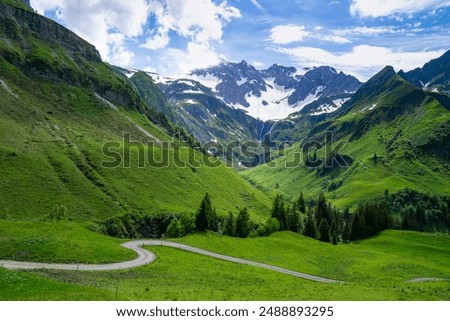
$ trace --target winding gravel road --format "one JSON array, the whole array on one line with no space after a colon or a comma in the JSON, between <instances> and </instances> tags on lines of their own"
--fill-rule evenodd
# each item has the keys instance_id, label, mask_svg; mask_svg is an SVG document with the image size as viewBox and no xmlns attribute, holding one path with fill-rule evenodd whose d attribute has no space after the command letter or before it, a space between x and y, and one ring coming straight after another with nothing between
<instances>
[{"instance_id":1,"label":"winding gravel road","mask_svg":"<svg viewBox=\"0 0 450 321\"><path fill-rule=\"evenodd\" d=\"M141 246L162 246L174 248L226 261L253 266L266 269L300 278L323 283L344 283L337 280L324 278L312 275L290 270L270 265L220 254L181 244L172 242L156 240L140 240L127 242L122 244L123 247L130 249L136 252L138 257L133 260L109 264L65 264L43 263L8 261L0 260L0 266L8 269L15 270L47 269L64 270L95 271L105 271L127 269L143 266L151 263L156 259L156 255L150 251L146 250Z\"/></svg>"},{"instance_id":2,"label":"winding gravel road","mask_svg":"<svg viewBox=\"0 0 450 321\"><path fill-rule=\"evenodd\" d=\"M51 269L56 270L102 271L109 271L114 270L129 269L146 265L151 263L156 260L156 255L150 251L142 247L145 246L165 246L222 260L261 268L289 275L300 278L323 283L347 283L345 282L316 276L274 266L244 259L237 258L216 253L185 245L173 242L157 240L137 240L128 242L122 244L122 246L136 252L138 256L136 259L117 263L105 264L68 264L46 263L24 262L0 260L0 267L13 270ZM436 278L417 278L406 281L411 283L437 281L450 281L450 279Z\"/></svg>"}]
</instances>

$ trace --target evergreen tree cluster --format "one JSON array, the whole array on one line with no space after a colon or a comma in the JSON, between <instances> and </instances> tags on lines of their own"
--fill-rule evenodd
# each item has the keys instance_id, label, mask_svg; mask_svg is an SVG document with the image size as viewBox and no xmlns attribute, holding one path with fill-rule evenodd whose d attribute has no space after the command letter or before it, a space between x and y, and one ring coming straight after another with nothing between
<instances>
[{"instance_id":1,"label":"evergreen tree cluster","mask_svg":"<svg viewBox=\"0 0 450 321\"><path fill-rule=\"evenodd\" d=\"M119 216L110 218L100 224L100 228L104 234L120 238L160 238L164 236L171 237L180 237L191 233L195 228L195 219L193 215L185 214L162 213L158 215L149 215L136 212L129 212Z\"/></svg>"},{"instance_id":2,"label":"evergreen tree cluster","mask_svg":"<svg viewBox=\"0 0 450 321\"><path fill-rule=\"evenodd\" d=\"M196 215L196 230L204 232L209 231L215 232L226 235L244 238L249 236L253 224L250 220L250 215L246 207L238 211L236 218L233 212L229 212L228 216L224 217L218 216L212 205L211 198L207 192L201 203Z\"/></svg>"},{"instance_id":3,"label":"evergreen tree cluster","mask_svg":"<svg viewBox=\"0 0 450 321\"><path fill-rule=\"evenodd\" d=\"M448 232L450 229L450 196L432 196L418 192L411 189L407 188L391 195L386 190L385 195L385 200L389 205L393 213L397 213L400 215L394 216L396 227L400 229L430 232Z\"/></svg>"},{"instance_id":4,"label":"evergreen tree cluster","mask_svg":"<svg viewBox=\"0 0 450 321\"><path fill-rule=\"evenodd\" d=\"M220 234L236 237L245 238L251 236L267 236L277 231L292 231L325 242L335 244L362 239L373 236L386 229L399 229L434 232L441 231L447 233L450 229L450 197L429 196L410 189L405 189L391 195L386 191L383 197L376 201L360 203L352 214L347 208L343 211L337 209L328 202L323 191L316 200L310 199L306 201L302 193L296 202L289 204L282 195L277 195L274 200L270 218L263 224L258 224L252 221L247 208L239 209L237 213L230 212L225 216L219 216L213 206L210 195L206 193L195 215L165 213L158 215L146 215L135 212L130 212L120 216L108 219L101 224L101 229L105 234L122 238L160 238L164 236L174 238L185 236L195 230L202 232L210 231ZM56 220L60 215L54 215Z\"/></svg>"},{"instance_id":5,"label":"evergreen tree cluster","mask_svg":"<svg viewBox=\"0 0 450 321\"><path fill-rule=\"evenodd\" d=\"M279 195L275 198L272 210L272 218L279 222L279 230L290 230L321 241L335 244L362 239L376 235L382 231L389 229L397 229L436 232L448 232L450 228L450 197L429 196L410 189L404 189L390 196L387 190L384 197L376 201L360 203L352 214L348 209L340 211L329 203L322 192L316 200L311 200L306 204L302 193L294 206L286 206L283 197Z\"/></svg>"}]
</instances>

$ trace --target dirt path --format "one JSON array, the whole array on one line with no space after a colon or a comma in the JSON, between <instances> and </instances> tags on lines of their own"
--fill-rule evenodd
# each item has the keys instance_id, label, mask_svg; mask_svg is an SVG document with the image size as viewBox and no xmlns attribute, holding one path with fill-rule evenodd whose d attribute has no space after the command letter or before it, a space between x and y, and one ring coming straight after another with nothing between
<instances>
[{"instance_id":1,"label":"dirt path","mask_svg":"<svg viewBox=\"0 0 450 321\"><path fill-rule=\"evenodd\" d=\"M163 246L173 248L214 258L235 263L253 266L289 275L300 278L323 283L344 283L346 282L321 277L270 265L249 260L228 256L177 243L173 242L157 240L137 240L128 242L122 244L122 246L136 252L138 256L137 258L129 261L107 264L68 264L46 263L24 262L0 260L0 267L15 270L50 269L61 270L96 271L105 271L127 269L143 266L151 263L156 260L156 255L152 252L142 247L145 246ZM449 281L449 279L437 278L427 278L425 277L412 279L406 282L420 282L443 281Z\"/></svg>"},{"instance_id":2,"label":"dirt path","mask_svg":"<svg viewBox=\"0 0 450 321\"><path fill-rule=\"evenodd\" d=\"M152 263L156 258L155 254L141 247L144 246L162 246L169 247L218 259L231 262L253 266L266 269L300 278L323 283L337 283L342 281L334 280L303 273L282 268L266 264L219 254L193 247L177 243L157 240L140 240L138 241L132 241L122 244L123 247L130 249L136 252L138 257L133 260L109 264L65 264L6 261L0 260L0 266L8 269L17 270L45 269L68 270L91 271L103 271L127 269L133 268L146 265Z\"/></svg>"}]
</instances>

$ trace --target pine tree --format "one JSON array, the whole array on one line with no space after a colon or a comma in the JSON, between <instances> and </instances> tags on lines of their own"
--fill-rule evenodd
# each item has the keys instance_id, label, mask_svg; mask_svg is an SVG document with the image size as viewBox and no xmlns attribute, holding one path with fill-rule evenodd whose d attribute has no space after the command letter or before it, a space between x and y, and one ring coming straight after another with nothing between
<instances>
[{"instance_id":1,"label":"pine tree","mask_svg":"<svg viewBox=\"0 0 450 321\"><path fill-rule=\"evenodd\" d=\"M216 225L217 221L217 216L214 209L213 210L211 199L208 193L206 193L197 212L196 217L195 223L197 231L205 231L210 230L217 231Z\"/></svg>"},{"instance_id":2,"label":"pine tree","mask_svg":"<svg viewBox=\"0 0 450 321\"><path fill-rule=\"evenodd\" d=\"M326 197L325 196L323 192L321 192L317 201L315 209L316 209L316 219L319 223L322 219L326 219L328 224L331 224L332 219L331 210L331 205L327 203Z\"/></svg>"},{"instance_id":3,"label":"pine tree","mask_svg":"<svg viewBox=\"0 0 450 321\"><path fill-rule=\"evenodd\" d=\"M331 243L336 245L339 244L340 240L338 229L338 224L336 223L336 219L334 219L330 227L329 231L330 239Z\"/></svg>"},{"instance_id":4,"label":"pine tree","mask_svg":"<svg viewBox=\"0 0 450 321\"><path fill-rule=\"evenodd\" d=\"M319 234L316 221L314 215L311 208L309 208L308 211L305 224L304 235L313 238L318 239L319 235Z\"/></svg>"},{"instance_id":5,"label":"pine tree","mask_svg":"<svg viewBox=\"0 0 450 321\"><path fill-rule=\"evenodd\" d=\"M239 213L236 222L236 236L243 238L247 237L249 235L250 229L250 216L248 212L247 208L243 208Z\"/></svg>"},{"instance_id":6,"label":"pine tree","mask_svg":"<svg viewBox=\"0 0 450 321\"><path fill-rule=\"evenodd\" d=\"M272 209L272 217L277 219L280 223L280 230L288 230L287 217L284 201L284 197L282 195L278 194L275 198Z\"/></svg>"},{"instance_id":7,"label":"pine tree","mask_svg":"<svg viewBox=\"0 0 450 321\"><path fill-rule=\"evenodd\" d=\"M366 237L366 227L364 219L364 216L356 212L352 222L351 229L351 240L358 240L362 239Z\"/></svg>"},{"instance_id":8,"label":"pine tree","mask_svg":"<svg viewBox=\"0 0 450 321\"><path fill-rule=\"evenodd\" d=\"M230 236L236 236L236 225L234 216L231 210L225 220L224 234Z\"/></svg>"},{"instance_id":9,"label":"pine tree","mask_svg":"<svg viewBox=\"0 0 450 321\"><path fill-rule=\"evenodd\" d=\"M345 225L343 230L343 234L342 237L344 242L349 242L351 239L351 220L345 220Z\"/></svg>"},{"instance_id":10,"label":"pine tree","mask_svg":"<svg viewBox=\"0 0 450 321\"><path fill-rule=\"evenodd\" d=\"M301 213L305 214L306 212L306 203L304 198L303 193L301 193L297 202L297 208Z\"/></svg>"},{"instance_id":11,"label":"pine tree","mask_svg":"<svg viewBox=\"0 0 450 321\"><path fill-rule=\"evenodd\" d=\"M293 205L288 211L288 229L293 232L298 233L302 233L303 229L302 218L301 220L300 214L297 210L295 205Z\"/></svg>"},{"instance_id":12,"label":"pine tree","mask_svg":"<svg viewBox=\"0 0 450 321\"><path fill-rule=\"evenodd\" d=\"M319 239L324 242L330 242L330 237L328 221L324 218L323 218L320 223L319 226L319 235L320 235Z\"/></svg>"}]
</instances>

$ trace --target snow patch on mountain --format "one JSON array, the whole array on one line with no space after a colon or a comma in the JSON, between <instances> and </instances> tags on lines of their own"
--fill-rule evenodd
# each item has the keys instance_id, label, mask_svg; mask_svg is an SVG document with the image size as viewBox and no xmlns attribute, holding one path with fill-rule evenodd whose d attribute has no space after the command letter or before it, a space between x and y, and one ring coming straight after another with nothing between
<instances>
[{"instance_id":1,"label":"snow patch on mountain","mask_svg":"<svg viewBox=\"0 0 450 321\"><path fill-rule=\"evenodd\" d=\"M191 89L187 90L185 90L181 93L186 94L204 94L204 92L199 90Z\"/></svg>"},{"instance_id":2,"label":"snow patch on mountain","mask_svg":"<svg viewBox=\"0 0 450 321\"><path fill-rule=\"evenodd\" d=\"M237 85L240 86L244 84L248 81L248 78L244 77L236 81Z\"/></svg>"},{"instance_id":3,"label":"snow patch on mountain","mask_svg":"<svg viewBox=\"0 0 450 321\"><path fill-rule=\"evenodd\" d=\"M333 104L335 104L338 108L342 107L342 105L348 101L349 99L350 101L350 97L348 98L344 98L333 100Z\"/></svg>"},{"instance_id":4,"label":"snow patch on mountain","mask_svg":"<svg viewBox=\"0 0 450 321\"><path fill-rule=\"evenodd\" d=\"M275 84L273 79L267 79L266 81L268 86L266 91L262 91L260 96L251 94L247 94L246 99L250 106L251 107L245 107L241 105L234 105L234 107L244 109L250 116L264 121L273 120L281 120L286 118L292 114L300 111L307 105L320 98L320 93L323 88L317 88L316 92L311 94L303 101L299 102L294 106L289 105L288 101L288 97L293 93L295 89L286 89Z\"/></svg>"},{"instance_id":5,"label":"snow patch on mountain","mask_svg":"<svg viewBox=\"0 0 450 321\"><path fill-rule=\"evenodd\" d=\"M192 99L189 99L185 101L185 104L196 105L198 104L198 102Z\"/></svg>"}]
</instances>

